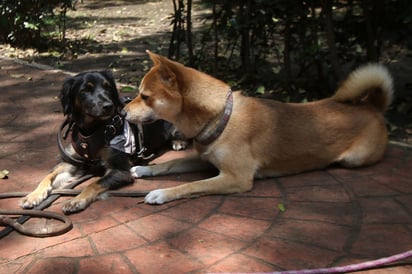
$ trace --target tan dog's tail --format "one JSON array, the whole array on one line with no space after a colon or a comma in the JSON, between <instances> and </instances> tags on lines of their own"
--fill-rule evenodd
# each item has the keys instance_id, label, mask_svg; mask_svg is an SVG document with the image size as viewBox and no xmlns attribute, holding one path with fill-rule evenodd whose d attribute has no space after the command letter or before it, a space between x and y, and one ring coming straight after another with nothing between
<instances>
[{"instance_id":1,"label":"tan dog's tail","mask_svg":"<svg viewBox=\"0 0 412 274\"><path fill-rule=\"evenodd\" d=\"M391 76L387 69L383 65L375 64L369 64L359 68L352 72L349 76L341 85L332 99L344 103L368 103L373 105L382 111L386 111L392 100L393 94L393 81Z\"/></svg>"}]
</instances>

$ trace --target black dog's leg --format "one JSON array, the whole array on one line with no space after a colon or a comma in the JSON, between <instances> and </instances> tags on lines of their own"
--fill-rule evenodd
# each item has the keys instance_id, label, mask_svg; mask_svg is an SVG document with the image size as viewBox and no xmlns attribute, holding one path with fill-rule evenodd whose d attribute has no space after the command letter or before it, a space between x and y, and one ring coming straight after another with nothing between
<instances>
[{"instance_id":1,"label":"black dog's leg","mask_svg":"<svg viewBox=\"0 0 412 274\"><path fill-rule=\"evenodd\" d=\"M133 182L133 179L130 173L130 166L128 154L110 148L106 148L103 156L107 169L102 178L93 178L91 183L77 196L65 203L63 207L63 212L68 213L72 213L80 211L84 209L94 201L100 198L103 198L104 193L108 190L115 189Z\"/></svg>"}]
</instances>

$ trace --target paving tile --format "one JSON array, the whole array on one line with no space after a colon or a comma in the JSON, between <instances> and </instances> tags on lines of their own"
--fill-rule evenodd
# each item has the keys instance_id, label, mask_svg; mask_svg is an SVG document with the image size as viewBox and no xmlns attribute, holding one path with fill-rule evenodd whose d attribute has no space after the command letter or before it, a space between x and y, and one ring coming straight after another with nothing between
<instances>
[{"instance_id":1,"label":"paving tile","mask_svg":"<svg viewBox=\"0 0 412 274\"><path fill-rule=\"evenodd\" d=\"M360 199L359 202L362 208L363 218L363 223L377 223L408 224L412 223L412 216L398 203L391 199L379 198L374 199Z\"/></svg>"},{"instance_id":2,"label":"paving tile","mask_svg":"<svg viewBox=\"0 0 412 274\"><path fill-rule=\"evenodd\" d=\"M37 238L24 236L17 233L13 232L6 237L1 239L0 254L0 258L5 260L20 258L18 257L34 254L48 247L53 246L60 243L65 243L70 242L80 236L80 232L76 230L72 230L67 233L63 235L54 237L44 238Z\"/></svg>"},{"instance_id":3,"label":"paving tile","mask_svg":"<svg viewBox=\"0 0 412 274\"><path fill-rule=\"evenodd\" d=\"M77 273L92 274L112 273L121 274L131 274L136 272L131 270L129 265L122 256L115 254L116 255L111 255L90 257L79 260L79 269Z\"/></svg>"},{"instance_id":4,"label":"paving tile","mask_svg":"<svg viewBox=\"0 0 412 274\"><path fill-rule=\"evenodd\" d=\"M243 196L264 197L281 197L282 195L279 185L274 179L259 179L254 182L252 190L248 192L237 194L235 195L238 196Z\"/></svg>"},{"instance_id":5,"label":"paving tile","mask_svg":"<svg viewBox=\"0 0 412 274\"><path fill-rule=\"evenodd\" d=\"M125 252L125 255L130 261L136 269L138 273L144 274L161 273L180 274L193 272L204 267L200 262L181 252L171 247L164 242L159 242L157 244L146 246Z\"/></svg>"},{"instance_id":6,"label":"paving tile","mask_svg":"<svg viewBox=\"0 0 412 274\"><path fill-rule=\"evenodd\" d=\"M245 241L252 241L262 235L269 227L271 223L267 221L253 219L241 217L226 215L228 214L215 214L210 217L199 224L199 227L210 231Z\"/></svg>"},{"instance_id":7,"label":"paving tile","mask_svg":"<svg viewBox=\"0 0 412 274\"><path fill-rule=\"evenodd\" d=\"M334 185L338 183L330 174L321 170L319 171L312 171L294 175L290 176L280 177L276 179L286 188L291 187L311 186L315 186Z\"/></svg>"},{"instance_id":8,"label":"paving tile","mask_svg":"<svg viewBox=\"0 0 412 274\"><path fill-rule=\"evenodd\" d=\"M226 197L223 204L219 210L219 212L237 215L253 219L272 220L278 216L280 212L278 206L282 201L281 199L277 198L270 198L248 197Z\"/></svg>"},{"instance_id":9,"label":"paving tile","mask_svg":"<svg viewBox=\"0 0 412 274\"><path fill-rule=\"evenodd\" d=\"M351 199L346 191L342 186L338 185L332 186L316 186L302 187L288 188L285 190L287 197L289 201L316 202L350 202Z\"/></svg>"},{"instance_id":10,"label":"paving tile","mask_svg":"<svg viewBox=\"0 0 412 274\"><path fill-rule=\"evenodd\" d=\"M394 195L400 193L393 188L388 185L380 183L379 179L371 176L367 176L365 177L360 177L352 179L347 180L345 183L356 195L362 197L390 195ZM388 176L386 175L379 178L385 178Z\"/></svg>"},{"instance_id":11,"label":"paving tile","mask_svg":"<svg viewBox=\"0 0 412 274\"><path fill-rule=\"evenodd\" d=\"M87 236L82 238L79 238L66 242L59 243L49 247L42 250L41 251L40 255L45 258L50 257L69 257L73 258L77 257L92 256L96 254L91 245L90 241Z\"/></svg>"},{"instance_id":12,"label":"paving tile","mask_svg":"<svg viewBox=\"0 0 412 274\"><path fill-rule=\"evenodd\" d=\"M159 215L149 215L134 221L127 223L128 226L146 240L149 241L154 241L165 238L169 237L190 227L190 225L186 223L165 216Z\"/></svg>"},{"instance_id":13,"label":"paving tile","mask_svg":"<svg viewBox=\"0 0 412 274\"><path fill-rule=\"evenodd\" d=\"M285 204L285 210L281 216L286 219L304 220L308 221L309 220L336 224L349 226L354 224L355 220L356 213L355 212L356 208L351 203L333 202L298 202L294 201Z\"/></svg>"},{"instance_id":14,"label":"paving tile","mask_svg":"<svg viewBox=\"0 0 412 274\"><path fill-rule=\"evenodd\" d=\"M377 182L399 193L410 194L412 194L412 176L407 177L398 173L394 172L390 173L372 176L373 180ZM390 194L389 190L386 194L386 195Z\"/></svg>"},{"instance_id":15,"label":"paving tile","mask_svg":"<svg viewBox=\"0 0 412 274\"><path fill-rule=\"evenodd\" d=\"M112 227L113 227L119 224L119 222L115 220L112 216L103 216L101 217L93 220L89 220L79 223L78 224L79 227L83 235L87 235L100 232Z\"/></svg>"},{"instance_id":16,"label":"paving tile","mask_svg":"<svg viewBox=\"0 0 412 274\"><path fill-rule=\"evenodd\" d=\"M336 178L340 180L344 180L352 178L367 176L382 173L392 172L396 166L397 166L403 162L399 159L389 158L381 161L374 165L369 166L350 169L338 166L331 167L326 170L329 174Z\"/></svg>"},{"instance_id":17,"label":"paving tile","mask_svg":"<svg viewBox=\"0 0 412 274\"><path fill-rule=\"evenodd\" d=\"M206 270L206 272L211 273L254 273L271 272L281 270L276 268L257 259L246 256L242 254L234 254L214 265Z\"/></svg>"},{"instance_id":18,"label":"paving tile","mask_svg":"<svg viewBox=\"0 0 412 274\"><path fill-rule=\"evenodd\" d=\"M181 204L164 211L160 212L160 214L168 216L181 221L190 223L194 224L206 218L215 212L221 205L222 196L210 196L206 197L202 197L198 199L191 199Z\"/></svg>"},{"instance_id":19,"label":"paving tile","mask_svg":"<svg viewBox=\"0 0 412 274\"><path fill-rule=\"evenodd\" d=\"M401 195L403 196L396 197L395 200L402 205L409 214L410 215L412 215L412 195Z\"/></svg>"},{"instance_id":20,"label":"paving tile","mask_svg":"<svg viewBox=\"0 0 412 274\"><path fill-rule=\"evenodd\" d=\"M29 267L23 273L30 274L39 274L37 273L50 274L59 273L64 274L75 273L77 266L77 261L71 258L42 258L34 262L34 264Z\"/></svg>"},{"instance_id":21,"label":"paving tile","mask_svg":"<svg viewBox=\"0 0 412 274\"><path fill-rule=\"evenodd\" d=\"M128 227L124 225L119 225L114 227L92 234L90 236L98 252L98 254L102 254L118 252L135 248L147 243L144 239L140 237Z\"/></svg>"},{"instance_id":22,"label":"paving tile","mask_svg":"<svg viewBox=\"0 0 412 274\"><path fill-rule=\"evenodd\" d=\"M36 258L33 256L28 256L16 259L6 262L2 262L0 259L0 273L12 273L16 274L25 273L24 270L28 268L28 267Z\"/></svg>"},{"instance_id":23,"label":"paving tile","mask_svg":"<svg viewBox=\"0 0 412 274\"><path fill-rule=\"evenodd\" d=\"M133 221L146 216L152 214L152 210L148 210L149 206L137 206L137 204L134 205L136 206L114 213L110 215L112 219L117 220L117 222L122 223L129 223L127 222Z\"/></svg>"},{"instance_id":24,"label":"paving tile","mask_svg":"<svg viewBox=\"0 0 412 274\"><path fill-rule=\"evenodd\" d=\"M262 260L284 270L291 270L311 268L327 267L335 260L339 253L334 251L324 249L312 246L279 239L275 239L267 237L261 237L242 253Z\"/></svg>"},{"instance_id":25,"label":"paving tile","mask_svg":"<svg viewBox=\"0 0 412 274\"><path fill-rule=\"evenodd\" d=\"M201 229L194 228L183 233L181 233L167 240L170 245L184 254L188 254L192 257L206 265L209 265L221 260L245 247L246 243L237 239L206 231Z\"/></svg>"},{"instance_id":26,"label":"paving tile","mask_svg":"<svg viewBox=\"0 0 412 274\"><path fill-rule=\"evenodd\" d=\"M270 230L265 234L266 236L279 238L293 242L299 242L307 245L308 246L321 247L327 249L338 251L343 251L351 232L350 228L351 227L313 221L306 221L285 219L281 219L272 226Z\"/></svg>"},{"instance_id":27,"label":"paving tile","mask_svg":"<svg viewBox=\"0 0 412 274\"><path fill-rule=\"evenodd\" d=\"M412 249L412 233L402 225L390 224L366 224L362 226L358 236L352 248L352 253L360 255L364 257L372 258L376 259L407 251Z\"/></svg>"}]
</instances>

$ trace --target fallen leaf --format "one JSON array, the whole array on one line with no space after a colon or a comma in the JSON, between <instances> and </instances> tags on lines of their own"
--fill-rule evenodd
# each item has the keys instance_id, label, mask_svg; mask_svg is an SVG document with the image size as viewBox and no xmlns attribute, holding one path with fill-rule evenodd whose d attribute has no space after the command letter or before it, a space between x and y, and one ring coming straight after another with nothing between
<instances>
[{"instance_id":1,"label":"fallen leaf","mask_svg":"<svg viewBox=\"0 0 412 274\"><path fill-rule=\"evenodd\" d=\"M284 204L280 203L279 202L278 207L278 208L280 212L285 212L286 209Z\"/></svg>"},{"instance_id":2,"label":"fallen leaf","mask_svg":"<svg viewBox=\"0 0 412 274\"><path fill-rule=\"evenodd\" d=\"M9 171L5 169L5 170L0 171L0 179L7 179L9 172Z\"/></svg>"}]
</instances>

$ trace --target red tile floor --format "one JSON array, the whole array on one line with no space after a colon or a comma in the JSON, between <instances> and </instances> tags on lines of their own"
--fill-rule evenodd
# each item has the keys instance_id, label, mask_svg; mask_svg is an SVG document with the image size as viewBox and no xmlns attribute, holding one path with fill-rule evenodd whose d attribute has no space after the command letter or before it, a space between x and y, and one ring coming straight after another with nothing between
<instances>
[{"instance_id":1,"label":"red tile floor","mask_svg":"<svg viewBox=\"0 0 412 274\"><path fill-rule=\"evenodd\" d=\"M374 166L353 170L336 167L292 176L256 181L253 191L241 195L213 196L175 201L165 205L155 206L138 203L141 199L112 197L95 203L84 211L69 216L75 225L72 230L60 236L47 238L32 238L13 232L0 240L0 273L194 273L217 272L270 272L296 269L329 267L362 262L412 250L412 149L402 146L390 145L383 161ZM55 135L62 119L57 94L66 75L58 71L42 70L8 60L0 60L0 170L10 170L9 178L0 180L0 192L28 191L33 189L39 181L58 160L58 152L55 142ZM180 182L209 176L206 172L138 180L128 189L145 190L176 185ZM412 258L390 267L362 272L367 273L412 273ZM17 199L0 200L0 209L17 209ZM158 161L179 156L187 152L171 152L161 157ZM27 224L42 226L51 221L31 219ZM49 210L59 212L64 198L60 198ZM280 210L279 205L284 205L284 210Z\"/></svg>"}]
</instances>

